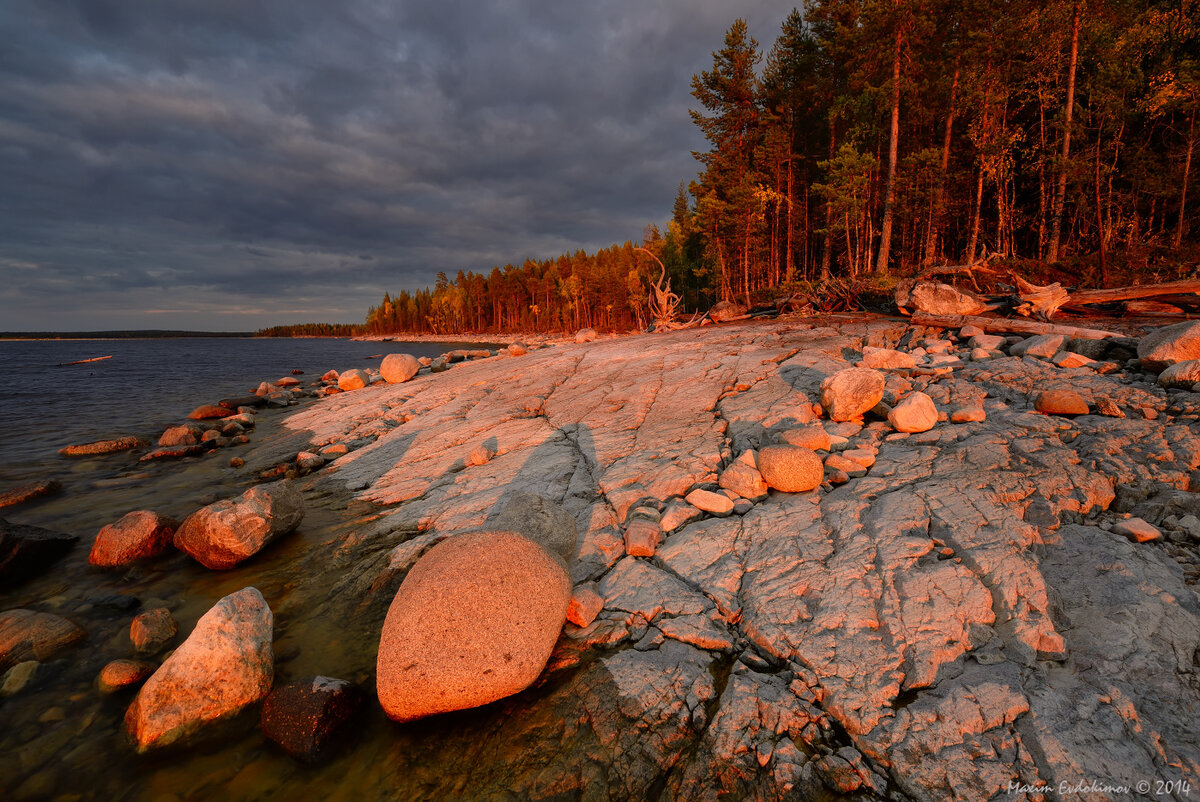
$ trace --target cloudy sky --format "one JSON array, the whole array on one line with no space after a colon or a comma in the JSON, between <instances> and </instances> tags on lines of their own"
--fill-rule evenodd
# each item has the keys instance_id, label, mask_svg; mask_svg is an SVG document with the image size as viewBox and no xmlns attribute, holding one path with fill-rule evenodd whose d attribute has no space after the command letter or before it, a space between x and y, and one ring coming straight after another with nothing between
<instances>
[{"instance_id":1,"label":"cloudy sky","mask_svg":"<svg viewBox=\"0 0 1200 802\"><path fill-rule=\"evenodd\" d=\"M791 3L703 0L474 0L4 0L0 13L0 330L86 330L120 328L243 330L292 321L359 322L384 292L430 286L438 271L476 270L639 238L646 223L667 220L677 185L697 172L690 151L704 146L688 115L691 75L709 67L731 21L742 15L761 44L769 48Z\"/></svg>"}]
</instances>

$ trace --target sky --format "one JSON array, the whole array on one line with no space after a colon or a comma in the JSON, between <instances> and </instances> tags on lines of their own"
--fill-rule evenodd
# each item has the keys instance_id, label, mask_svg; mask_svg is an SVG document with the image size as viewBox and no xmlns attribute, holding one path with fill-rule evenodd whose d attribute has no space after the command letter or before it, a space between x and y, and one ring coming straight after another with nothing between
<instances>
[{"instance_id":1,"label":"sky","mask_svg":"<svg viewBox=\"0 0 1200 802\"><path fill-rule=\"evenodd\" d=\"M769 49L792 3L700 0L474 0L4 0L0 11L0 331L75 331L145 328L235 331L299 322L359 322L384 293L433 286L438 271L476 270L640 239L648 222L666 223L679 182L694 179L704 141L688 116L691 75L709 68L733 19L743 17L764 50Z\"/></svg>"}]
</instances>

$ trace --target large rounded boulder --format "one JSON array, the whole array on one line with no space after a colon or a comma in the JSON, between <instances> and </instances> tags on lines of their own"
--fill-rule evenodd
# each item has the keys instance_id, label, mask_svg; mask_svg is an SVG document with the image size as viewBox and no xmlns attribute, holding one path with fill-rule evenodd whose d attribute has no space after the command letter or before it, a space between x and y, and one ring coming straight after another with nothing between
<instances>
[{"instance_id":1,"label":"large rounded boulder","mask_svg":"<svg viewBox=\"0 0 1200 802\"><path fill-rule=\"evenodd\" d=\"M382 361L380 367L380 373L383 379L389 383L401 383L407 381L417 374L420 368L420 364L416 358L408 354L388 354Z\"/></svg>"},{"instance_id":2,"label":"large rounded boulder","mask_svg":"<svg viewBox=\"0 0 1200 802\"><path fill-rule=\"evenodd\" d=\"M364 371L360 369L352 369L340 373L337 382L338 388L342 391L350 391L360 389L366 387L371 383L370 376Z\"/></svg>"},{"instance_id":3,"label":"large rounded boulder","mask_svg":"<svg viewBox=\"0 0 1200 802\"><path fill-rule=\"evenodd\" d=\"M273 614L257 588L248 587L222 599L202 616L189 636L145 683L124 716L125 726L139 752L169 745L196 733L209 723L233 717L243 709L266 696L273 682Z\"/></svg>"},{"instance_id":4,"label":"large rounded boulder","mask_svg":"<svg viewBox=\"0 0 1200 802\"><path fill-rule=\"evenodd\" d=\"M1138 342L1137 355L1144 369L1154 372L1160 372L1172 364L1190 360L1200 359L1200 321L1189 321L1163 327L1149 333Z\"/></svg>"},{"instance_id":5,"label":"large rounded boulder","mask_svg":"<svg viewBox=\"0 0 1200 802\"><path fill-rule=\"evenodd\" d=\"M259 551L270 542L294 530L304 517L304 504L301 495L285 481L251 487L240 498L222 500L201 509L184 520L175 533L174 542L176 547L212 570L231 568Z\"/></svg>"},{"instance_id":6,"label":"large rounded boulder","mask_svg":"<svg viewBox=\"0 0 1200 802\"><path fill-rule=\"evenodd\" d=\"M435 545L410 570L392 602L383 627L377 660L377 694L386 715L400 722L431 715L481 706L516 693L531 685L543 670L565 621L572 585L560 559L524 535L507 531L464 533Z\"/></svg>"},{"instance_id":7,"label":"large rounded boulder","mask_svg":"<svg viewBox=\"0 0 1200 802\"><path fill-rule=\"evenodd\" d=\"M803 492L811 490L819 486L824 476L824 466L820 458L810 449L791 445L773 445L762 447L757 456L758 468L764 480L769 487L784 492Z\"/></svg>"},{"instance_id":8,"label":"large rounded boulder","mask_svg":"<svg viewBox=\"0 0 1200 802\"><path fill-rule=\"evenodd\" d=\"M873 408L882 400L885 389L885 377L879 371L868 368L852 368L837 372L823 380L820 386L820 402L831 420L840 422L854 420Z\"/></svg>"},{"instance_id":9,"label":"large rounded boulder","mask_svg":"<svg viewBox=\"0 0 1200 802\"><path fill-rule=\"evenodd\" d=\"M918 433L925 432L933 428L938 420L938 411L932 399L923 392L915 391L907 396L889 412L887 418L889 423L897 432L908 433Z\"/></svg>"}]
</instances>

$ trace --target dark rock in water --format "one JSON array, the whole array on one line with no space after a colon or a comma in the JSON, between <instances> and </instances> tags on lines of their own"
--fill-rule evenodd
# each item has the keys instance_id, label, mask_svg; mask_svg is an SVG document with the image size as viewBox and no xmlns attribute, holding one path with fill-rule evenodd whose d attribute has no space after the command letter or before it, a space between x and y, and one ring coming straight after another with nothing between
<instances>
[{"instance_id":1,"label":"dark rock in water","mask_svg":"<svg viewBox=\"0 0 1200 802\"><path fill-rule=\"evenodd\" d=\"M200 441L204 431L202 427L193 423L188 423L166 429L160 437L156 445L164 447L194 445Z\"/></svg>"},{"instance_id":2,"label":"dark rock in water","mask_svg":"<svg viewBox=\"0 0 1200 802\"><path fill-rule=\"evenodd\" d=\"M30 660L46 661L71 645L86 637L86 632L72 622L58 615L23 609L15 609L0 613L0 672L22 662Z\"/></svg>"},{"instance_id":3,"label":"dark rock in water","mask_svg":"<svg viewBox=\"0 0 1200 802\"><path fill-rule=\"evenodd\" d=\"M89 555L90 565L110 567L124 565L134 561L159 556L170 550L178 522L168 516L148 510L138 510L127 514L117 521L104 526L97 535Z\"/></svg>"},{"instance_id":4,"label":"dark rock in water","mask_svg":"<svg viewBox=\"0 0 1200 802\"><path fill-rule=\"evenodd\" d=\"M366 696L357 686L347 681L321 676L315 676L287 684L272 691L265 701L261 718L261 727L264 735L296 758L307 762L315 760L331 741L363 708Z\"/></svg>"},{"instance_id":5,"label":"dark rock in water","mask_svg":"<svg viewBox=\"0 0 1200 802\"><path fill-rule=\"evenodd\" d=\"M260 408L266 406L266 399L262 396L252 395L221 399L219 405L236 411L240 407L251 407Z\"/></svg>"},{"instance_id":6,"label":"dark rock in water","mask_svg":"<svg viewBox=\"0 0 1200 802\"><path fill-rule=\"evenodd\" d=\"M0 508L12 506L46 495L60 491L62 486L60 481L52 479L38 481L19 486L0 495Z\"/></svg>"},{"instance_id":7,"label":"dark rock in water","mask_svg":"<svg viewBox=\"0 0 1200 802\"><path fill-rule=\"evenodd\" d=\"M159 447L143 455L138 461L143 462L165 459L174 459L191 456L196 456L206 452L213 447L212 440L202 444Z\"/></svg>"},{"instance_id":8,"label":"dark rock in water","mask_svg":"<svg viewBox=\"0 0 1200 802\"><path fill-rule=\"evenodd\" d=\"M130 435L106 440L102 440L84 444L71 445L60 449L59 454L68 457L78 457L102 455L124 451L144 446L147 444L143 439Z\"/></svg>"},{"instance_id":9,"label":"dark rock in water","mask_svg":"<svg viewBox=\"0 0 1200 802\"><path fill-rule=\"evenodd\" d=\"M136 651L141 654L153 654L162 650L178 634L178 625L168 608L161 607L146 611L135 616L130 626L130 639Z\"/></svg>"},{"instance_id":10,"label":"dark rock in water","mask_svg":"<svg viewBox=\"0 0 1200 802\"><path fill-rule=\"evenodd\" d=\"M99 674L97 682L101 692L110 694L139 684L153 674L157 666L152 662L118 659L106 664Z\"/></svg>"},{"instance_id":11,"label":"dark rock in water","mask_svg":"<svg viewBox=\"0 0 1200 802\"><path fill-rule=\"evenodd\" d=\"M59 533L33 526L12 523L0 518L0 588L14 586L42 573L66 554L79 538L74 535Z\"/></svg>"},{"instance_id":12,"label":"dark rock in water","mask_svg":"<svg viewBox=\"0 0 1200 802\"><path fill-rule=\"evenodd\" d=\"M288 484L281 482L250 488L239 499L227 499L207 506L188 517L175 532L174 545L210 569L227 569L255 554L270 542L293 531L304 517L304 504L302 496Z\"/></svg>"},{"instance_id":13,"label":"dark rock in water","mask_svg":"<svg viewBox=\"0 0 1200 802\"><path fill-rule=\"evenodd\" d=\"M108 611L122 613L132 612L141 606L141 602L137 597L125 594L112 594L107 596L91 598L86 601L93 607Z\"/></svg>"}]
</instances>

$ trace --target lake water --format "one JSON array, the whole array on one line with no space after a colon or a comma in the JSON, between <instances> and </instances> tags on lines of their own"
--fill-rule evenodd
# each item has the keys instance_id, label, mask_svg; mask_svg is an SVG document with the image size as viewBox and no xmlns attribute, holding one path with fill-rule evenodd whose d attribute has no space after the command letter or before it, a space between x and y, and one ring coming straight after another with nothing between
<instances>
[{"instance_id":1,"label":"lake water","mask_svg":"<svg viewBox=\"0 0 1200 802\"><path fill-rule=\"evenodd\" d=\"M170 338L158 339L0 341L0 375L7 377L8 385L0 395L0 489L47 475L65 479L71 464L56 454L63 446L131 433L153 441L169 425L177 425L194 407L226 397L251 394L261 381L273 381L301 369L301 381L314 381L330 369L379 367L379 355L397 351L430 357L473 344L434 342L370 342L328 338ZM104 356L113 358L74 366L67 363Z\"/></svg>"}]
</instances>

